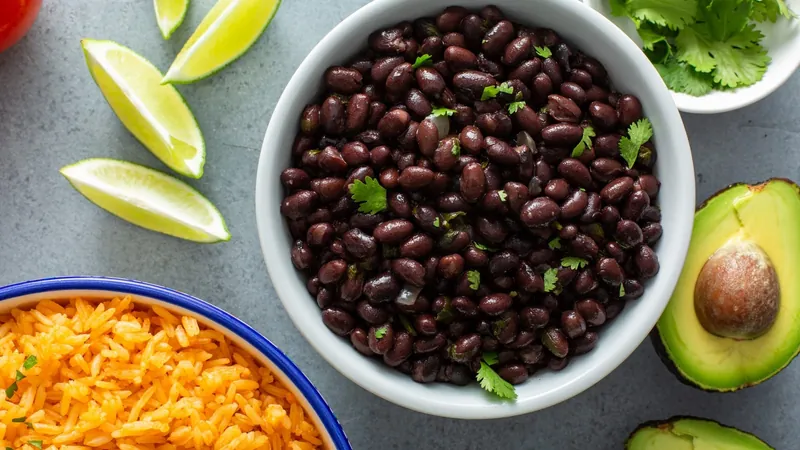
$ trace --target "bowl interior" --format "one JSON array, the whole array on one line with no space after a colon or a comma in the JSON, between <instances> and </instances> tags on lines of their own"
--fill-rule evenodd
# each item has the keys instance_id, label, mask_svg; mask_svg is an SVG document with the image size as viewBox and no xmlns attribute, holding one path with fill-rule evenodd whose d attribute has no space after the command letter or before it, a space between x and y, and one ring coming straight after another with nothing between
<instances>
[{"instance_id":1,"label":"bowl interior","mask_svg":"<svg viewBox=\"0 0 800 450\"><path fill-rule=\"evenodd\" d=\"M94 289L68 288L38 289L34 281L29 290L22 284L18 293L26 290L30 292L11 296L6 293L7 288L0 290L0 313L5 313L14 308L31 308L41 301L47 299L57 301L80 297L84 299L107 299L120 296L130 295L136 303L149 306L158 305L176 314L192 316L207 327L221 332L237 346L245 351L271 371L276 378L293 394L303 407L307 415L319 432L325 449L350 450L339 424L329 411L320 411L319 402L325 403L310 383L294 365L275 347L251 328L247 327L247 339L209 316L209 311L216 316L218 312L224 314L223 321L230 323L229 319L237 320L209 304L182 294L164 289L168 295L176 294L185 297L179 303L137 293L124 289ZM264 343L268 344L284 361L274 362L264 352ZM66 283L73 284L80 281L66 279ZM314 396L314 406L307 396ZM337 429L331 430L331 420ZM257 335L261 339L253 339L253 335ZM298 387L297 381L305 386ZM115 283L106 279L105 283ZM298 375L304 379L298 381ZM148 289L147 285L138 284Z\"/></svg>"},{"instance_id":2,"label":"bowl interior","mask_svg":"<svg viewBox=\"0 0 800 450\"><path fill-rule=\"evenodd\" d=\"M321 88L322 74L328 66L342 64L365 47L369 32L404 20L434 15L454 2L476 10L488 3L484 0L376 0L363 7L330 32L312 51L289 82L273 113L262 148L258 171L256 198L258 229L263 252L273 284L286 309L299 330L324 358L343 374L366 389L394 403L424 413L457 418L493 418L517 415L544 408L567 399L593 385L621 363L645 338L663 310L676 283L688 246L695 202L693 165L689 145L679 113L658 74L635 44L600 14L576 1L554 0L506 0L494 1L509 17L525 25L551 27L579 48L603 62L619 90L637 95L654 127L659 156L656 169L662 183L659 203L662 209L664 234L657 251L662 272L648 284L644 297L630 304L612 326L604 330L595 350L574 360L561 372L543 372L517 388L518 398L515 402L498 401L475 384L459 387L439 383L427 385L415 383L410 378L356 352L347 340L335 337L321 322L319 308L305 289L305 277L294 269L289 257L292 240L279 209L284 193L279 180L280 172L290 164L290 148L298 128L298 118L305 105L314 101Z\"/></svg>"},{"instance_id":3,"label":"bowl interior","mask_svg":"<svg viewBox=\"0 0 800 450\"><path fill-rule=\"evenodd\" d=\"M765 34L763 44L772 60L762 80L754 85L730 91L715 91L705 96L697 97L681 93L671 92L679 110L690 113L709 114L727 112L747 106L768 96L788 80L800 65L800 20L787 20L781 17L775 24L767 23L759 24L757 28ZM609 0L581 0L586 4L600 12L619 27L641 47L642 41L633 22L626 17L616 17L611 14ZM800 11L800 0L785 0L794 11Z\"/></svg>"}]
</instances>

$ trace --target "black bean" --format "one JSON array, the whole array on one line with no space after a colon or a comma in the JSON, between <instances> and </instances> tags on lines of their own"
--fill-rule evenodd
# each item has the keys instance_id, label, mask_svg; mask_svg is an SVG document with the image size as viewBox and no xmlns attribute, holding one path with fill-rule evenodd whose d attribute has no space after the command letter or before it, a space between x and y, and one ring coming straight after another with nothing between
<instances>
[{"instance_id":1,"label":"black bean","mask_svg":"<svg viewBox=\"0 0 800 450\"><path fill-rule=\"evenodd\" d=\"M659 266L658 258L654 251L648 245L641 245L636 250L634 256L635 264L640 277L646 279L654 277L658 272L660 267Z\"/></svg>"},{"instance_id":2,"label":"black bean","mask_svg":"<svg viewBox=\"0 0 800 450\"><path fill-rule=\"evenodd\" d=\"M472 70L465 70L455 74L452 81L455 88L469 97L473 99L480 99L485 87L497 85L496 79L492 76L483 72Z\"/></svg>"},{"instance_id":3,"label":"black bean","mask_svg":"<svg viewBox=\"0 0 800 450\"><path fill-rule=\"evenodd\" d=\"M651 175L642 175L634 182L634 190L639 190L643 191L652 199L656 197L659 191L660 187L660 182L655 176Z\"/></svg>"},{"instance_id":4,"label":"black bean","mask_svg":"<svg viewBox=\"0 0 800 450\"><path fill-rule=\"evenodd\" d=\"M403 53L407 50L402 30L398 28L391 28L373 32L368 39L370 49L378 53L398 54Z\"/></svg>"},{"instance_id":5,"label":"black bean","mask_svg":"<svg viewBox=\"0 0 800 450\"><path fill-rule=\"evenodd\" d=\"M402 288L395 278L389 272L385 272L367 281L364 286L364 294L374 303L381 303L390 301L394 299Z\"/></svg>"},{"instance_id":6,"label":"black bean","mask_svg":"<svg viewBox=\"0 0 800 450\"><path fill-rule=\"evenodd\" d=\"M580 216L588 205L588 194L581 190L575 190L564 202L561 206L561 217L565 219L574 218Z\"/></svg>"},{"instance_id":7,"label":"black bean","mask_svg":"<svg viewBox=\"0 0 800 450\"><path fill-rule=\"evenodd\" d=\"M615 204L620 202L626 198L632 191L634 182L632 178L628 177L619 177L609 182L600 192L601 199L607 203Z\"/></svg>"},{"instance_id":8,"label":"black bean","mask_svg":"<svg viewBox=\"0 0 800 450\"><path fill-rule=\"evenodd\" d=\"M464 258L459 254L452 254L440 258L438 265L438 274L445 279L453 279L462 273L464 268Z\"/></svg>"},{"instance_id":9,"label":"black bean","mask_svg":"<svg viewBox=\"0 0 800 450\"><path fill-rule=\"evenodd\" d=\"M374 356L374 352L369 349L368 342L367 332L360 328L354 328L350 334L351 343L356 350L360 353L364 355L369 357Z\"/></svg>"},{"instance_id":10,"label":"black bean","mask_svg":"<svg viewBox=\"0 0 800 450\"><path fill-rule=\"evenodd\" d=\"M409 191L413 191L421 189L429 185L433 180L435 175L433 171L426 168L415 166L404 168L401 172L398 181L401 187Z\"/></svg>"},{"instance_id":11,"label":"black bean","mask_svg":"<svg viewBox=\"0 0 800 450\"><path fill-rule=\"evenodd\" d=\"M386 354L392 347L394 343L394 332L390 323L386 323L380 326L371 326L368 333L368 341L369 347L375 354L382 355Z\"/></svg>"},{"instance_id":12,"label":"black bean","mask_svg":"<svg viewBox=\"0 0 800 450\"><path fill-rule=\"evenodd\" d=\"M314 264L315 258L313 253L306 243L300 240L297 240L292 247L291 252L291 259L294 266L299 270L307 269Z\"/></svg>"},{"instance_id":13,"label":"black bean","mask_svg":"<svg viewBox=\"0 0 800 450\"><path fill-rule=\"evenodd\" d=\"M495 294L487 295L480 300L479 304L479 308L484 314L495 316L501 314L510 308L514 300L507 294L497 293Z\"/></svg>"},{"instance_id":14,"label":"black bean","mask_svg":"<svg viewBox=\"0 0 800 450\"><path fill-rule=\"evenodd\" d=\"M506 20L501 20L487 31L482 41L482 50L488 55L492 57L499 57L503 52L506 46L514 37L514 27L512 23Z\"/></svg>"},{"instance_id":15,"label":"black bean","mask_svg":"<svg viewBox=\"0 0 800 450\"><path fill-rule=\"evenodd\" d=\"M589 114L592 118L592 122L600 129L605 130L613 130L618 124L617 110L605 103L597 101L593 101L589 107Z\"/></svg>"},{"instance_id":16,"label":"black bean","mask_svg":"<svg viewBox=\"0 0 800 450\"><path fill-rule=\"evenodd\" d=\"M413 380L419 383L427 383L435 381L438 372L441 364L440 356L436 355L430 355L418 360L414 361L411 374Z\"/></svg>"},{"instance_id":17,"label":"black bean","mask_svg":"<svg viewBox=\"0 0 800 450\"><path fill-rule=\"evenodd\" d=\"M310 226L308 230L306 239L309 245L319 247L330 245L334 235L334 227L329 223L317 223Z\"/></svg>"},{"instance_id":18,"label":"black bean","mask_svg":"<svg viewBox=\"0 0 800 450\"><path fill-rule=\"evenodd\" d=\"M550 327L545 330L541 338L542 344L555 356L559 358L565 357L569 351L569 342L563 332L559 328Z\"/></svg>"},{"instance_id":19,"label":"black bean","mask_svg":"<svg viewBox=\"0 0 800 450\"><path fill-rule=\"evenodd\" d=\"M290 219L298 219L307 216L315 207L319 198L318 194L312 191L304 190L300 190L286 197L283 201L280 208L281 214Z\"/></svg>"},{"instance_id":20,"label":"black bean","mask_svg":"<svg viewBox=\"0 0 800 450\"><path fill-rule=\"evenodd\" d=\"M528 372L524 365L515 363L512 363L501 366L498 370L498 375L505 380L514 385L520 384L524 382L528 379Z\"/></svg>"},{"instance_id":21,"label":"black bean","mask_svg":"<svg viewBox=\"0 0 800 450\"><path fill-rule=\"evenodd\" d=\"M650 223L642 227L642 235L644 240L647 244L651 246L655 244L661 237L663 232L661 224L657 223Z\"/></svg>"},{"instance_id":22,"label":"black bean","mask_svg":"<svg viewBox=\"0 0 800 450\"><path fill-rule=\"evenodd\" d=\"M572 340L571 344L571 348L573 355L581 355L587 353L592 350L595 346L599 338L599 336L596 332L592 331L587 331L582 337Z\"/></svg>"},{"instance_id":23,"label":"black bean","mask_svg":"<svg viewBox=\"0 0 800 450\"><path fill-rule=\"evenodd\" d=\"M356 322L352 315L345 311L339 308L331 307L333 308L327 308L322 311L322 321L331 331L340 336L346 336L354 329Z\"/></svg>"},{"instance_id":24,"label":"black bean","mask_svg":"<svg viewBox=\"0 0 800 450\"><path fill-rule=\"evenodd\" d=\"M311 185L312 190L317 193L320 199L324 202L330 202L338 199L344 194L344 190L346 183L346 179L335 177L328 177L312 180Z\"/></svg>"},{"instance_id":25,"label":"black bean","mask_svg":"<svg viewBox=\"0 0 800 450\"><path fill-rule=\"evenodd\" d=\"M616 224L615 238L623 248L631 248L639 244L643 241L643 234L641 229L637 223L631 220L622 220Z\"/></svg>"},{"instance_id":26,"label":"black bean","mask_svg":"<svg viewBox=\"0 0 800 450\"><path fill-rule=\"evenodd\" d=\"M599 249L596 242L590 237L584 234L579 234L569 243L573 253L576 256L587 259L593 259L597 256Z\"/></svg>"},{"instance_id":27,"label":"black bean","mask_svg":"<svg viewBox=\"0 0 800 450\"><path fill-rule=\"evenodd\" d=\"M557 219L560 214L560 207L551 199L543 197L539 197L524 204L520 212L520 218L525 225L531 227L542 227L547 225Z\"/></svg>"},{"instance_id":28,"label":"black bean","mask_svg":"<svg viewBox=\"0 0 800 450\"><path fill-rule=\"evenodd\" d=\"M416 286L421 287L425 285L424 277L425 275L425 270L422 264L412 259L406 258L402 258L393 260L391 266L393 272L401 279L407 283Z\"/></svg>"},{"instance_id":29,"label":"black bean","mask_svg":"<svg viewBox=\"0 0 800 450\"><path fill-rule=\"evenodd\" d=\"M436 25L439 30L446 33L452 32L457 30L462 20L469 12L467 9L459 6L449 6L438 16L436 18Z\"/></svg>"},{"instance_id":30,"label":"black bean","mask_svg":"<svg viewBox=\"0 0 800 450\"><path fill-rule=\"evenodd\" d=\"M573 158L566 158L558 166L558 173L572 184L585 189L591 188L592 184L592 179L588 169L585 165L578 160Z\"/></svg>"},{"instance_id":31,"label":"black bean","mask_svg":"<svg viewBox=\"0 0 800 450\"><path fill-rule=\"evenodd\" d=\"M464 168L461 175L460 189L461 195L467 202L476 202L485 191L486 187L486 179L484 171L480 164L476 163L469 163Z\"/></svg>"},{"instance_id":32,"label":"black bean","mask_svg":"<svg viewBox=\"0 0 800 450\"><path fill-rule=\"evenodd\" d=\"M391 349L383 355L383 359L386 364L392 367L398 366L407 360L411 356L414 343L413 337L408 333L404 331L395 333Z\"/></svg>"},{"instance_id":33,"label":"black bean","mask_svg":"<svg viewBox=\"0 0 800 450\"><path fill-rule=\"evenodd\" d=\"M617 109L620 125L626 128L642 118L642 106L638 98L632 95L624 95L619 98L617 105Z\"/></svg>"},{"instance_id":34,"label":"black bean","mask_svg":"<svg viewBox=\"0 0 800 450\"><path fill-rule=\"evenodd\" d=\"M482 267L488 264L488 256L486 252L482 250L478 249L473 246L469 246L465 251L463 255L465 260L465 264L470 267Z\"/></svg>"},{"instance_id":35,"label":"black bean","mask_svg":"<svg viewBox=\"0 0 800 450\"><path fill-rule=\"evenodd\" d=\"M529 56L532 46L532 41L530 37L526 36L522 36L515 39L508 44L504 49L503 62L508 65L516 66Z\"/></svg>"}]
</instances>

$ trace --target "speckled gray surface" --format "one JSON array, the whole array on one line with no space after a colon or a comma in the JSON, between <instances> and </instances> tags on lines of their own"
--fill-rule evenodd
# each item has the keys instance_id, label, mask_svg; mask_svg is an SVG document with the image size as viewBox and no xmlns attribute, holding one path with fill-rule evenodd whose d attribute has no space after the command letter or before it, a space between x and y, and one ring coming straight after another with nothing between
<instances>
[{"instance_id":1,"label":"speckled gray surface","mask_svg":"<svg viewBox=\"0 0 800 450\"><path fill-rule=\"evenodd\" d=\"M116 40L140 52L164 70L213 1L194 0L186 22L169 42L163 42L156 27L150 1L116 0L85 0L79 9L74 1L47 1L33 30L21 43L0 56L0 284L41 277L79 274L130 277L173 287L210 301L244 319L275 342L302 368L331 404L356 449L490 449L620 449L629 431L642 421L683 413L705 416L754 432L779 449L795 449L800 435L796 419L800 411L800 364L796 364L762 385L731 395L708 394L683 386L664 369L648 343L643 344L620 368L586 393L545 411L511 419L476 422L440 419L404 410L367 393L329 367L305 342L284 313L268 279L257 241L253 204L256 166L263 133L282 88L308 51L325 33L367 0L286 0L266 34L244 58L213 78L180 88L197 116L207 141L208 159L204 178L193 184L221 207L234 238L228 243L210 246L187 243L133 227L99 210L77 194L57 172L59 167L84 158L102 156L121 158L164 168L124 130L89 77L78 40L85 37ZM795 75L782 89L764 101L737 112L712 116L684 116L694 152L698 183L698 201L733 181L759 181L774 176L800 179L800 76Z\"/></svg>"}]
</instances>

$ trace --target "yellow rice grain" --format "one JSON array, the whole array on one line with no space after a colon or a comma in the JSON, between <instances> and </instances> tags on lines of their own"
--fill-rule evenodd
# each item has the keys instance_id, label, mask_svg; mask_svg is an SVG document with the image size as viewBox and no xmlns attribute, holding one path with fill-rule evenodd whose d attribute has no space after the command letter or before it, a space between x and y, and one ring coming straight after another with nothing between
<instances>
[{"instance_id":1,"label":"yellow rice grain","mask_svg":"<svg viewBox=\"0 0 800 450\"><path fill-rule=\"evenodd\" d=\"M33 449L28 441L41 439L43 449L76 450L118 449L123 450L256 450L316 450L324 447L318 431L294 396L249 354L238 348L218 331L206 328L194 318L175 314L159 306L150 307L137 304L128 296L97 302L77 298L66 301L42 300L33 309L16 309L0 316L0 408L0 448ZM6 398L4 390L13 383L18 370L25 375L13 396ZM28 370L22 366L28 356L35 356L38 362Z\"/></svg>"}]
</instances>

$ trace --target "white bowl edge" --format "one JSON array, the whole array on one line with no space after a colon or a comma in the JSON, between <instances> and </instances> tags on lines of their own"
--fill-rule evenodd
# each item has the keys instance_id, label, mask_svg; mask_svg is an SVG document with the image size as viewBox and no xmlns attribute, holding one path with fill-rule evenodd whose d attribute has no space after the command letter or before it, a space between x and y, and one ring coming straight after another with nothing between
<instances>
[{"instance_id":1,"label":"white bowl edge","mask_svg":"<svg viewBox=\"0 0 800 450\"><path fill-rule=\"evenodd\" d=\"M367 390L389 401L416 411L451 418L484 419L514 416L542 409L570 398L598 382L626 359L647 336L666 305L680 273L690 239L695 200L694 170L688 141L678 110L658 74L642 52L623 32L597 12L577 2L558 0L501 0L490 2L483 0L375 0L354 13L335 28L313 49L287 85L272 115L262 148L259 162L255 198L258 230L263 253L275 289L292 320L311 345L338 371ZM300 112L319 92L323 72L329 66L343 63L365 45L367 35L373 30L404 20L434 14L453 3L474 8L495 3L510 17L523 24L548 26L591 55L604 62L613 81L622 91L638 95L656 131L655 143L660 150L657 167L662 183L659 204L663 211L664 237L656 250L661 263L661 273L649 283L644 297L629 304L614 324L605 328L595 350L572 361L563 371L538 374L524 384L517 386L518 399L514 402L499 401L481 390L475 383L467 388L441 384L424 385L354 351L348 341L335 337L321 322L319 309L305 288L305 280L292 266L289 256L292 241L278 207L284 195L279 180L280 172L287 166Z\"/></svg>"}]
</instances>

